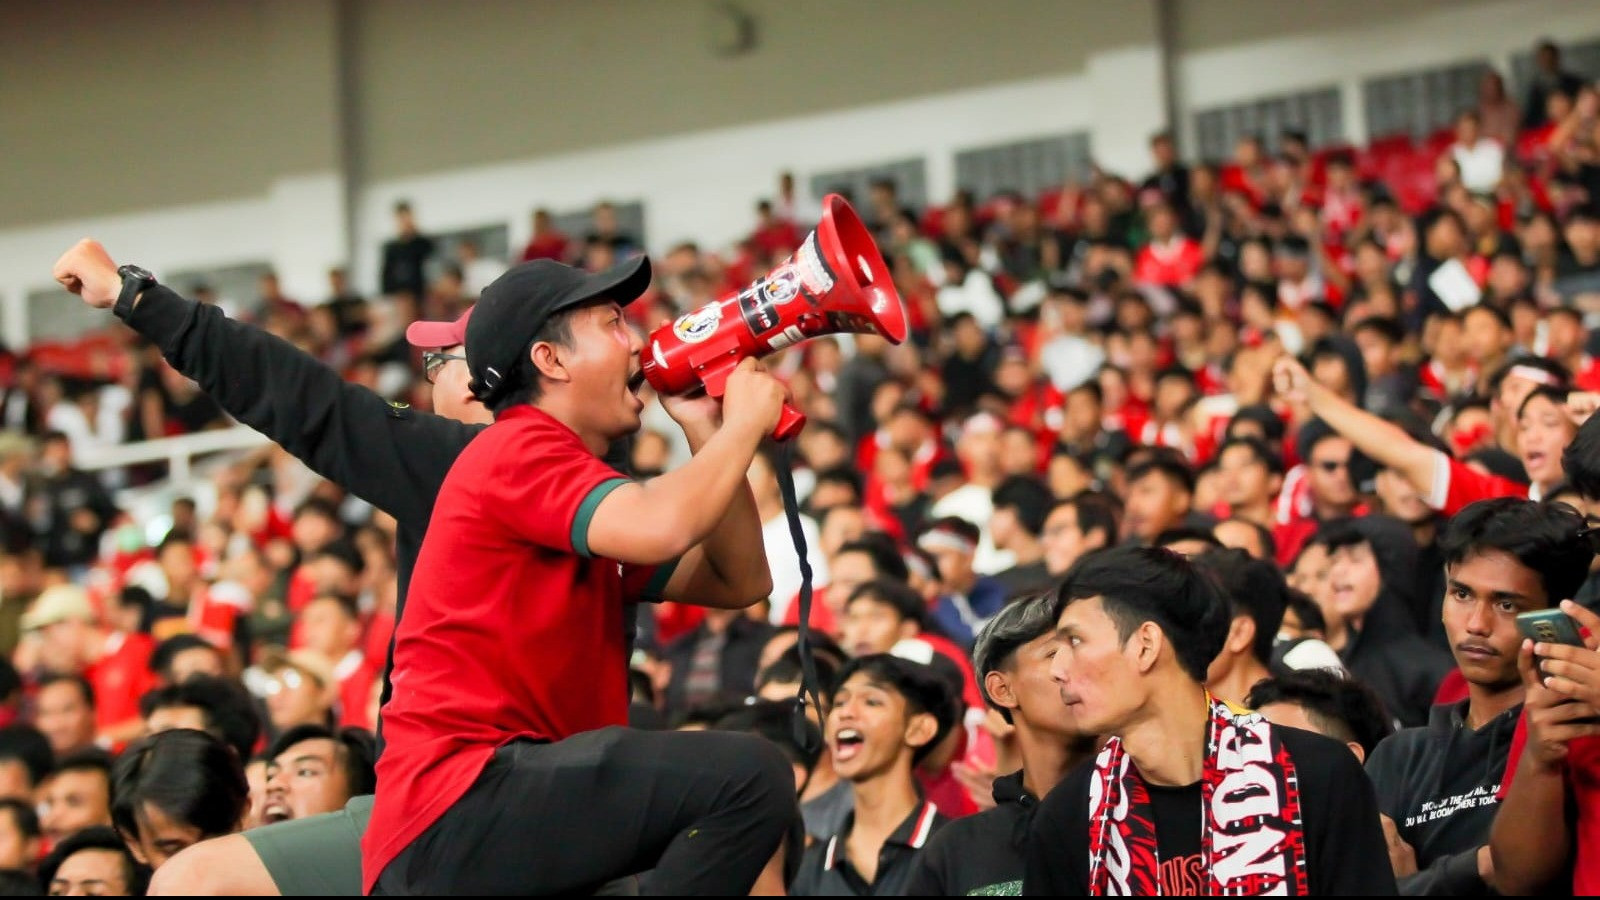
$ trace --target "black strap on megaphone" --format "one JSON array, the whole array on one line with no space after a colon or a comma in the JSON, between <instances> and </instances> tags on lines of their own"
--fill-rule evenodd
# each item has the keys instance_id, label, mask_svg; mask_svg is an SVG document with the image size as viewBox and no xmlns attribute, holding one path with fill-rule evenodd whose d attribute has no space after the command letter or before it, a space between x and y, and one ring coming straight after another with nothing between
<instances>
[{"instance_id":1,"label":"black strap on megaphone","mask_svg":"<svg viewBox=\"0 0 1600 900\"><path fill-rule=\"evenodd\" d=\"M809 698L821 718L823 710L820 693L821 688L811 645L809 619L813 597L813 573L808 560L807 545L801 523L798 499L792 472L792 441L779 444L779 459L776 473L790 534L796 551L801 577L798 614L797 647L802 669L801 685L796 698L793 727L796 741L808 754L820 748L813 742L812 733L807 727L806 706Z\"/></svg>"}]
</instances>

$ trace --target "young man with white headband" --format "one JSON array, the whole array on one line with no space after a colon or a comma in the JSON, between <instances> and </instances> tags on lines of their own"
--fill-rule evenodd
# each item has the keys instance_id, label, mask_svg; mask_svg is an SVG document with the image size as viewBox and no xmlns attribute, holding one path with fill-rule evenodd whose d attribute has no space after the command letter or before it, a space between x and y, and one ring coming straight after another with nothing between
<instances>
[{"instance_id":1,"label":"young man with white headband","mask_svg":"<svg viewBox=\"0 0 1600 900\"><path fill-rule=\"evenodd\" d=\"M1544 463L1559 463L1559 447L1554 454L1534 450L1529 440L1521 458L1534 484L1528 485L1477 470L1437 449L1414 440L1401 427L1350 403L1314 380L1298 361L1284 356L1274 365L1274 380L1278 394L1294 404L1304 404L1311 416L1321 420L1379 465L1405 478L1431 507L1447 517L1476 501L1504 496L1516 496L1537 500L1562 480L1559 465L1540 465ZM1497 382L1493 404L1515 403L1510 415L1519 428L1538 424L1524 419L1538 419L1540 410L1528 410L1530 397L1536 392L1556 397L1566 388L1561 374L1547 366L1527 362L1512 363Z\"/></svg>"},{"instance_id":2,"label":"young man with white headband","mask_svg":"<svg viewBox=\"0 0 1600 900\"><path fill-rule=\"evenodd\" d=\"M936 558L943 591L938 601L930 610L930 617L950 639L965 648L970 647L976 633L984 623L1004 606L1008 596L1004 584L990 577L977 574L973 565L980 545L980 531L976 525L957 517L947 517L932 522L917 539L917 546Z\"/></svg>"}]
</instances>

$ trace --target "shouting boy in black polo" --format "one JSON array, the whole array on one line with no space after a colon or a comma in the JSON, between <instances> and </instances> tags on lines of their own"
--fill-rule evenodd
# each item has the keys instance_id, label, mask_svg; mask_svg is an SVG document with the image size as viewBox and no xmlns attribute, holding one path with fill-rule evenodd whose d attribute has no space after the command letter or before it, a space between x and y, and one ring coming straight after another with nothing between
<instances>
[{"instance_id":1,"label":"shouting boy in black polo","mask_svg":"<svg viewBox=\"0 0 1600 900\"><path fill-rule=\"evenodd\" d=\"M363 882L372 894L582 893L623 875L650 870L647 893L747 893L797 815L790 768L775 747L752 735L651 733L624 730L629 696L622 624L623 603L645 597L688 597L701 604L740 609L766 596L771 587L756 508L744 476L760 440L775 427L784 394L781 384L748 360L729 377L724 399L666 399L667 409L684 429L695 457L682 468L642 484L628 481L599 459L610 441L639 429L642 403L629 387L641 346L621 311L650 284L649 264L641 260L592 275L545 260L518 265L485 289L467 327L466 353L473 391L497 419L462 452L440 490L396 636L392 697L383 712L387 749L378 766L379 788L363 847Z\"/></svg>"},{"instance_id":2,"label":"shouting boy in black polo","mask_svg":"<svg viewBox=\"0 0 1600 900\"><path fill-rule=\"evenodd\" d=\"M809 847L788 893L793 896L898 896L904 894L916 859L929 837L947 822L936 806L922 797L913 769L948 734L956 719L955 699L945 678L929 666L889 654L879 653L859 657L846 664L835 681L825 726L826 742L836 773L852 785L853 806L838 833Z\"/></svg>"}]
</instances>

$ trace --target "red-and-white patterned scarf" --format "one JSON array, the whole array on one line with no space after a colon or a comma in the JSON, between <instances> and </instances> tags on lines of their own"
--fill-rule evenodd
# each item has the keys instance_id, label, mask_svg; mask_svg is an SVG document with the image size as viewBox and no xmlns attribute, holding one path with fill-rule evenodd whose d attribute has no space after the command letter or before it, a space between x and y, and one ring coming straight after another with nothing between
<instances>
[{"instance_id":1,"label":"red-and-white patterned scarf","mask_svg":"<svg viewBox=\"0 0 1600 900\"><path fill-rule=\"evenodd\" d=\"M1237 712L1207 696L1211 711L1202 784L1201 858L1208 894L1238 896L1268 894L1305 895L1308 891L1304 839L1297 774L1292 760L1274 728L1259 714ZM1164 893L1153 811L1147 787L1118 738L1112 738L1099 754L1090 788L1089 891L1090 895L1153 896Z\"/></svg>"}]
</instances>

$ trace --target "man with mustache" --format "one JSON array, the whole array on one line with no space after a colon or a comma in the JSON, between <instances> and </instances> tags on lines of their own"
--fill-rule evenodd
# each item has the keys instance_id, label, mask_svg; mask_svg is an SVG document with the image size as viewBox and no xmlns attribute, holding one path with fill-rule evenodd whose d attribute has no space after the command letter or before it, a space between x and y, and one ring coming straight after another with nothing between
<instances>
[{"instance_id":1,"label":"man with mustache","mask_svg":"<svg viewBox=\"0 0 1600 900\"><path fill-rule=\"evenodd\" d=\"M1565 504L1546 505L1516 498L1499 498L1470 504L1451 520L1440 542L1445 557L1446 589L1442 611L1443 625L1458 667L1469 688L1467 701L1433 707L1428 725L1400 731L1379 745L1366 766L1378 794L1391 859L1402 894L1481 894L1495 885L1488 844L1500 786L1525 695L1517 666L1521 641L1516 614L1550 607L1574 593L1587 576L1593 554L1579 531L1585 526L1581 516Z\"/></svg>"}]
</instances>

